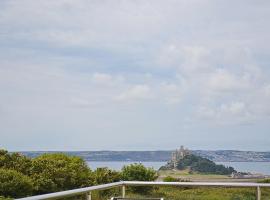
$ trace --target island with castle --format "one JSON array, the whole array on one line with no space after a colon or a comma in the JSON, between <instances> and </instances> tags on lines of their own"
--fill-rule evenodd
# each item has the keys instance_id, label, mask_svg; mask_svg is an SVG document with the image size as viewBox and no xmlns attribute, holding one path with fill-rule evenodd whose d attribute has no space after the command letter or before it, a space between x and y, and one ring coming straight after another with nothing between
<instances>
[{"instance_id":1,"label":"island with castle","mask_svg":"<svg viewBox=\"0 0 270 200\"><path fill-rule=\"evenodd\" d=\"M166 165L161 167L160 170L175 170L173 171L180 170L186 170L190 173L214 174L223 175L230 175L234 173L237 173L235 169L231 167L227 167L223 165L217 164L214 162L206 158L202 157L198 155L192 154L192 152L183 146L179 147L181 148L174 150L171 155L171 159L168 161Z\"/></svg>"}]
</instances>

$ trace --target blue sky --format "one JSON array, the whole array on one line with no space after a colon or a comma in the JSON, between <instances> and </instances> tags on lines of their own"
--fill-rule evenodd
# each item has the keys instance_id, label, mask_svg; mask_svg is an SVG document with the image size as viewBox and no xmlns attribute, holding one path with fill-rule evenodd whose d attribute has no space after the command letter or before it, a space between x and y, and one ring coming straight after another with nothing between
<instances>
[{"instance_id":1,"label":"blue sky","mask_svg":"<svg viewBox=\"0 0 270 200\"><path fill-rule=\"evenodd\" d=\"M54 1L32 0L0 0L0 147L13 151L24 150L144 150L173 149L183 144L192 149L229 149L270 151L270 65L270 30L269 26L270 12L270 1L259 1L241 0L237 1L191 0L186 1L136 0L116 1L60 0Z\"/></svg>"}]
</instances>

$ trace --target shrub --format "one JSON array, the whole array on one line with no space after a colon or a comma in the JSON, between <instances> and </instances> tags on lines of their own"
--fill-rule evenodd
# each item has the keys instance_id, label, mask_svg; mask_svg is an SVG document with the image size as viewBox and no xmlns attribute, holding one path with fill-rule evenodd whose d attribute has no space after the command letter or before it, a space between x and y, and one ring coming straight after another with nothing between
<instances>
[{"instance_id":1,"label":"shrub","mask_svg":"<svg viewBox=\"0 0 270 200\"><path fill-rule=\"evenodd\" d=\"M39 194L53 192L72 189L77 188L89 186L93 184L93 179L91 170L88 167L84 160L78 157L73 156L69 156L62 154L44 154L32 160L32 165L31 176L34 181L35 191L36 194Z\"/></svg>"},{"instance_id":2,"label":"shrub","mask_svg":"<svg viewBox=\"0 0 270 200\"><path fill-rule=\"evenodd\" d=\"M8 153L8 151L4 150L0 150L0 168L8 169L12 169L22 173L25 175L29 175L30 174L31 164L31 159L19 153Z\"/></svg>"},{"instance_id":3,"label":"shrub","mask_svg":"<svg viewBox=\"0 0 270 200\"><path fill-rule=\"evenodd\" d=\"M171 176L167 176L162 180L165 182L178 182L178 179Z\"/></svg>"},{"instance_id":4,"label":"shrub","mask_svg":"<svg viewBox=\"0 0 270 200\"><path fill-rule=\"evenodd\" d=\"M189 182L191 181L186 179L176 178L171 176L167 176L163 178L163 181L166 182Z\"/></svg>"},{"instance_id":5,"label":"shrub","mask_svg":"<svg viewBox=\"0 0 270 200\"><path fill-rule=\"evenodd\" d=\"M147 168L141 164L138 164L137 163L126 166L125 165L122 169L122 179L128 181L154 181L157 177L156 171L152 168ZM132 190L135 192L139 192L146 193L150 192L153 187L132 187Z\"/></svg>"},{"instance_id":6,"label":"shrub","mask_svg":"<svg viewBox=\"0 0 270 200\"><path fill-rule=\"evenodd\" d=\"M0 169L0 196L10 197L15 198L27 196L32 194L33 190L33 186L32 181L29 177L24 175L21 173L14 170L6 169Z\"/></svg>"},{"instance_id":7,"label":"shrub","mask_svg":"<svg viewBox=\"0 0 270 200\"><path fill-rule=\"evenodd\" d=\"M119 172L112 170L106 167L102 168L98 168L94 171L93 175L94 173L94 180L95 184L100 185L98 184L103 184L115 182L120 181L121 177L120 178L121 174Z\"/></svg>"}]
</instances>

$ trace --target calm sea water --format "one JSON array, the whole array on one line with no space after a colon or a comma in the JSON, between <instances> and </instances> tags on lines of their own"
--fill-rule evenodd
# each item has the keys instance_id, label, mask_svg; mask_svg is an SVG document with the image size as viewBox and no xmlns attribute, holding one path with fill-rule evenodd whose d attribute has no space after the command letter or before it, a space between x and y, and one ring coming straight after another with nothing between
<instances>
[{"instance_id":1,"label":"calm sea water","mask_svg":"<svg viewBox=\"0 0 270 200\"><path fill-rule=\"evenodd\" d=\"M231 166L235 168L238 171L244 172L261 173L266 175L270 175L270 162L218 162L218 164L222 164L226 166ZM99 167L107 167L116 170L121 170L121 169L124 165L128 165L136 162L122 161L103 161L105 162L99 161L90 161L88 162L87 162L91 169L95 169ZM141 162L144 166L148 167L152 167L157 170L158 169L162 166L166 164L166 162Z\"/></svg>"},{"instance_id":2,"label":"calm sea water","mask_svg":"<svg viewBox=\"0 0 270 200\"><path fill-rule=\"evenodd\" d=\"M267 175L270 175L270 162L218 162L218 164L222 164L226 166L230 166L234 167L237 171L246 172L259 173Z\"/></svg>"}]
</instances>

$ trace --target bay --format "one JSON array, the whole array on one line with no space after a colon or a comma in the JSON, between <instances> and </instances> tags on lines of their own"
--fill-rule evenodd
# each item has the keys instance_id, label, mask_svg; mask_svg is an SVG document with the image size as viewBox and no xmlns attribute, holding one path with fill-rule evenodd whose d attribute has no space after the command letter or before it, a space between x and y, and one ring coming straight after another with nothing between
<instances>
[{"instance_id":1,"label":"bay","mask_svg":"<svg viewBox=\"0 0 270 200\"><path fill-rule=\"evenodd\" d=\"M236 168L234 169L240 172L246 172L257 173L266 175L270 175L270 162L217 162L217 164L222 164L226 166L230 166Z\"/></svg>"},{"instance_id":2,"label":"bay","mask_svg":"<svg viewBox=\"0 0 270 200\"><path fill-rule=\"evenodd\" d=\"M230 166L234 167L237 171L244 172L258 173L266 175L270 175L270 162L217 162L217 164L222 164L226 166ZM121 170L124 165L127 165L135 163L141 163L145 166L147 167L151 167L157 170L162 166L166 164L166 162L144 162L126 161L87 161L87 163L91 169L95 170L96 168L103 167L107 167L111 169L117 170Z\"/></svg>"}]
</instances>

